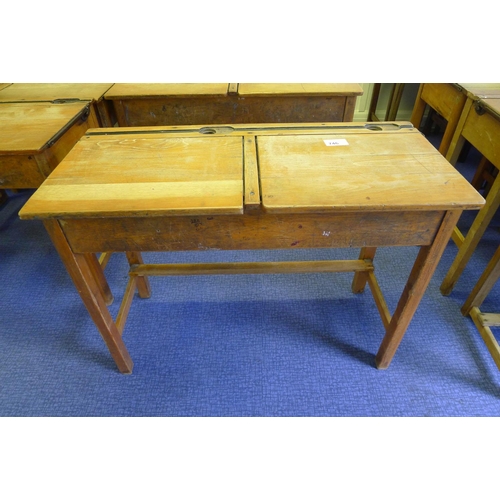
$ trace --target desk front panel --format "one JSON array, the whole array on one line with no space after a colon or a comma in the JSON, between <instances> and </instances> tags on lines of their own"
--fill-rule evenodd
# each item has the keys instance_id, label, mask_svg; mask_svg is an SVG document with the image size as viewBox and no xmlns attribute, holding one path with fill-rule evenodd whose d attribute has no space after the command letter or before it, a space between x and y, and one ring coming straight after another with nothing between
<instances>
[{"instance_id":1,"label":"desk front panel","mask_svg":"<svg viewBox=\"0 0 500 500\"><path fill-rule=\"evenodd\" d=\"M446 83L445 84L441 83L436 84L432 83L423 84L422 95L422 99L432 107L436 111L447 120L458 111L459 114L466 101L466 94L458 87L452 84Z\"/></svg>"},{"instance_id":2,"label":"desk front panel","mask_svg":"<svg viewBox=\"0 0 500 500\"><path fill-rule=\"evenodd\" d=\"M477 149L494 165L500 169L500 114L497 114L496 110L483 107L476 110L476 106L472 106L469 111L462 130L461 135L473 145ZM500 103L500 99L487 100Z\"/></svg>"},{"instance_id":3,"label":"desk front panel","mask_svg":"<svg viewBox=\"0 0 500 500\"><path fill-rule=\"evenodd\" d=\"M239 93L237 84L224 84L224 89L200 83L190 94L188 85L184 91L180 84L134 85L116 84L105 94L105 99L113 103L118 125L123 126L143 126L244 123L293 123L316 122L337 122L352 121L357 95L362 95L362 88L357 84L306 84L305 88L300 84L278 84L256 87L252 84L241 84L243 90Z\"/></svg>"},{"instance_id":4,"label":"desk front panel","mask_svg":"<svg viewBox=\"0 0 500 500\"><path fill-rule=\"evenodd\" d=\"M121 251L173 251L290 249L309 248L345 248L371 246L411 246L429 245L432 241L444 215L443 211L423 211L419 212L387 212L320 214L271 214L219 216L138 217L101 219L97 218L59 220L74 253Z\"/></svg>"},{"instance_id":5,"label":"desk front panel","mask_svg":"<svg viewBox=\"0 0 500 500\"><path fill-rule=\"evenodd\" d=\"M334 122L352 121L354 110L354 104L348 97L309 97L305 96L279 97L258 96L248 97L240 97L233 95L222 97L159 97L113 100L114 108L119 126L148 126L171 125L246 123L269 123Z\"/></svg>"}]
</instances>

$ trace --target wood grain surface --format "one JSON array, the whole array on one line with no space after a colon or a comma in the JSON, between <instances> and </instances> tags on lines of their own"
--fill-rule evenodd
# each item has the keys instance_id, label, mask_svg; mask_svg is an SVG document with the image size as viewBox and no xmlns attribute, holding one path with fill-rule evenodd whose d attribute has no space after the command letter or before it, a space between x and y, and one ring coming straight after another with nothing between
<instances>
[{"instance_id":1,"label":"wood grain surface","mask_svg":"<svg viewBox=\"0 0 500 500\"><path fill-rule=\"evenodd\" d=\"M88 106L89 102L81 102L58 104L43 102L32 102L28 103L0 103L0 154L9 153L20 154L39 151L43 148L74 119L81 115Z\"/></svg>"},{"instance_id":2,"label":"wood grain surface","mask_svg":"<svg viewBox=\"0 0 500 500\"><path fill-rule=\"evenodd\" d=\"M0 91L0 102L33 101L51 101L61 99L98 100L103 97L104 93L112 86L112 83L15 83Z\"/></svg>"}]
</instances>

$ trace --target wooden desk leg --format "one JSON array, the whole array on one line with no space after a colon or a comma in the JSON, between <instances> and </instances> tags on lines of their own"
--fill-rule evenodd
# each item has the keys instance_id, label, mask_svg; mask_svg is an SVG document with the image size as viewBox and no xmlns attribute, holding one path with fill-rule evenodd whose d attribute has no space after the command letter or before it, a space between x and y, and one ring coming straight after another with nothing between
<instances>
[{"instance_id":1,"label":"wooden desk leg","mask_svg":"<svg viewBox=\"0 0 500 500\"><path fill-rule=\"evenodd\" d=\"M142 298L149 298L151 295L151 290L149 281L147 276L137 276L137 280L136 283L139 295ZM126 254L128 261L131 266L135 264L142 264L144 263L140 252L126 252Z\"/></svg>"},{"instance_id":2,"label":"wooden desk leg","mask_svg":"<svg viewBox=\"0 0 500 500\"><path fill-rule=\"evenodd\" d=\"M489 293L500 277L500 246L499 246L474 288L461 309L462 314L466 316L470 315L499 370L500 368L500 347L490 327L493 326L500 326L500 314L496 313L484 313L479 309Z\"/></svg>"},{"instance_id":3,"label":"wooden desk leg","mask_svg":"<svg viewBox=\"0 0 500 500\"><path fill-rule=\"evenodd\" d=\"M101 284L96 283L95 271L89 263L94 260L86 254L74 254L58 221L48 219L43 222L54 244L90 315L96 325L121 373L132 373L133 363L117 328L106 306Z\"/></svg>"},{"instance_id":4,"label":"wooden desk leg","mask_svg":"<svg viewBox=\"0 0 500 500\"><path fill-rule=\"evenodd\" d=\"M419 304L445 249L454 228L461 214L461 211L449 211L445 215L432 244L428 246L421 247L395 311L387 328L386 333L376 356L376 364L378 369L386 369L389 365Z\"/></svg>"},{"instance_id":5,"label":"wooden desk leg","mask_svg":"<svg viewBox=\"0 0 500 500\"><path fill-rule=\"evenodd\" d=\"M441 154L446 157L447 153L449 149L457 127L457 125L460 119L462 111L462 106L458 106L453 109L451 114L448 118L448 122L444 132L438 149Z\"/></svg>"},{"instance_id":6,"label":"wooden desk leg","mask_svg":"<svg viewBox=\"0 0 500 500\"><path fill-rule=\"evenodd\" d=\"M6 193L5 190L1 190L0 188L0 206L7 202L8 198Z\"/></svg>"},{"instance_id":7,"label":"wooden desk leg","mask_svg":"<svg viewBox=\"0 0 500 500\"><path fill-rule=\"evenodd\" d=\"M393 87L389 101L388 110L387 108L386 114L385 121L393 121L397 119L397 115L402 97L405 85L404 83L395 83Z\"/></svg>"},{"instance_id":8,"label":"wooden desk leg","mask_svg":"<svg viewBox=\"0 0 500 500\"><path fill-rule=\"evenodd\" d=\"M500 245L489 263L464 304L461 310L462 314L465 316L469 315L472 308L475 307L480 307L487 296L500 277Z\"/></svg>"},{"instance_id":9,"label":"wooden desk leg","mask_svg":"<svg viewBox=\"0 0 500 500\"><path fill-rule=\"evenodd\" d=\"M347 122L352 122L355 110L356 102L357 97L353 96L352 97L348 96L346 99L343 117L342 121Z\"/></svg>"},{"instance_id":10,"label":"wooden desk leg","mask_svg":"<svg viewBox=\"0 0 500 500\"><path fill-rule=\"evenodd\" d=\"M426 102L421 98L422 92L424 85L422 82L419 87L414 106L410 120L414 127L418 129L420 128L421 123L426 107Z\"/></svg>"},{"instance_id":11,"label":"wooden desk leg","mask_svg":"<svg viewBox=\"0 0 500 500\"><path fill-rule=\"evenodd\" d=\"M449 295L451 292L466 266L479 242L500 205L500 176L497 176L486 199L486 203L478 213L463 242L460 246L458 252L440 287L442 295Z\"/></svg>"},{"instance_id":12,"label":"wooden desk leg","mask_svg":"<svg viewBox=\"0 0 500 500\"><path fill-rule=\"evenodd\" d=\"M106 305L112 305L114 298L104 274L103 270L96 255L94 254L85 254L84 257L93 275L95 281L101 292Z\"/></svg>"},{"instance_id":13,"label":"wooden desk leg","mask_svg":"<svg viewBox=\"0 0 500 500\"><path fill-rule=\"evenodd\" d=\"M381 83L374 83L368 114L368 121L380 121L376 116L376 109L378 101L381 88Z\"/></svg>"},{"instance_id":14,"label":"wooden desk leg","mask_svg":"<svg viewBox=\"0 0 500 500\"><path fill-rule=\"evenodd\" d=\"M353 293L361 293L364 291L368 278L368 272L356 272L354 276L351 288ZM373 260L376 252L376 247L365 247L360 250L359 260L364 260L366 259Z\"/></svg>"}]
</instances>

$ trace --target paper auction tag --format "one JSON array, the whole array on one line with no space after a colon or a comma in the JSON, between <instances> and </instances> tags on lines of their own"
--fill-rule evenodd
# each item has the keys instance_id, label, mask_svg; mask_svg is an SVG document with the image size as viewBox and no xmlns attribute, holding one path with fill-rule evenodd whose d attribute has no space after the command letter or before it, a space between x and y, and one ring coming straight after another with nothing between
<instances>
[{"instance_id":1,"label":"paper auction tag","mask_svg":"<svg viewBox=\"0 0 500 500\"><path fill-rule=\"evenodd\" d=\"M327 146L344 146L349 145L346 139L328 139L324 140L324 142L326 145Z\"/></svg>"}]
</instances>

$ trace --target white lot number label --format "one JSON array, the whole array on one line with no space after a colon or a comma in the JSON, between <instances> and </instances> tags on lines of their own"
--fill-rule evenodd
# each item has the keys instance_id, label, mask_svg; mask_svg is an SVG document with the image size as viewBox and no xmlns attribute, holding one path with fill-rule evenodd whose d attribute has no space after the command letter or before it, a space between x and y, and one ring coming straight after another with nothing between
<instances>
[{"instance_id":1,"label":"white lot number label","mask_svg":"<svg viewBox=\"0 0 500 500\"><path fill-rule=\"evenodd\" d=\"M346 139L340 138L342 139L328 139L324 140L324 142L326 145L327 146L345 146L349 145Z\"/></svg>"}]
</instances>

